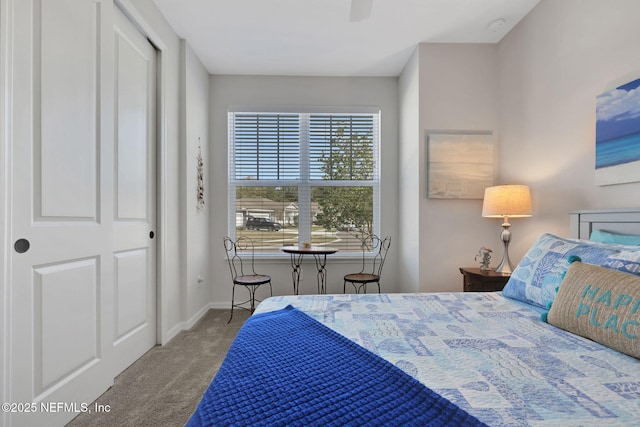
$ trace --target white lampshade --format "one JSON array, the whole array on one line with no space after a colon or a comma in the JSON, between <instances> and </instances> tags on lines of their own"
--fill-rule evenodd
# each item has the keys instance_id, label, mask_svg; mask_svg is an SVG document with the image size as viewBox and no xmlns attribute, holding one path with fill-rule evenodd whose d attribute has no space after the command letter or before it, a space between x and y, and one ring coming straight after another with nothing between
<instances>
[{"instance_id":1,"label":"white lampshade","mask_svg":"<svg viewBox=\"0 0 640 427\"><path fill-rule=\"evenodd\" d=\"M496 218L503 218L507 217L511 218L528 217L532 216L532 207L530 191L528 186L524 185L502 185L485 188L482 215L483 217Z\"/></svg>"}]
</instances>

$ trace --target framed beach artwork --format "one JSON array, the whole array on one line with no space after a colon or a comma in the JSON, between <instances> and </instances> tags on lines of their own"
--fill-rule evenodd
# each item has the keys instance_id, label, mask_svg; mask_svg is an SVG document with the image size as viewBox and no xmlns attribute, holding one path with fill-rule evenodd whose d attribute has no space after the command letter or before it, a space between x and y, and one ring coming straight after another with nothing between
<instances>
[{"instance_id":1,"label":"framed beach artwork","mask_svg":"<svg viewBox=\"0 0 640 427\"><path fill-rule=\"evenodd\" d=\"M492 131L473 133L458 132L446 133L431 133L427 135L428 148L427 153L427 198L462 199L482 199L484 195L484 188L494 185L494 139Z\"/></svg>"},{"instance_id":2,"label":"framed beach artwork","mask_svg":"<svg viewBox=\"0 0 640 427\"><path fill-rule=\"evenodd\" d=\"M640 181L640 78L597 96L596 103L596 158L595 165L597 185L608 185Z\"/></svg>"}]
</instances>

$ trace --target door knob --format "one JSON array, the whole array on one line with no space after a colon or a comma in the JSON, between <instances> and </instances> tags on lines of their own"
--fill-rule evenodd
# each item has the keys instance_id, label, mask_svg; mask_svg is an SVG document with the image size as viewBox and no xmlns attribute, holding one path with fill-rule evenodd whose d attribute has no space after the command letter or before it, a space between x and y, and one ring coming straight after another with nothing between
<instances>
[{"instance_id":1,"label":"door knob","mask_svg":"<svg viewBox=\"0 0 640 427\"><path fill-rule=\"evenodd\" d=\"M30 242L26 239L22 238L17 240L14 244L14 248L16 252L20 253L24 253L28 251L30 247Z\"/></svg>"}]
</instances>

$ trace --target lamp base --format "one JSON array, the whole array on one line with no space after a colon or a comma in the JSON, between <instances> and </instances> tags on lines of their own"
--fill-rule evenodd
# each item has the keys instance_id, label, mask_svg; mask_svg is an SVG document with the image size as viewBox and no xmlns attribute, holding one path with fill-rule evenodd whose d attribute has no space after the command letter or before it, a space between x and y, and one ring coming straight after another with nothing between
<instances>
[{"instance_id":1,"label":"lamp base","mask_svg":"<svg viewBox=\"0 0 640 427\"><path fill-rule=\"evenodd\" d=\"M501 262L498 266L494 271L496 273L506 275L511 275L513 271L513 268L508 257L507 253L503 258Z\"/></svg>"},{"instance_id":2,"label":"lamp base","mask_svg":"<svg viewBox=\"0 0 640 427\"><path fill-rule=\"evenodd\" d=\"M514 267L509 258L508 249L510 241L511 235L509 228L511 226L505 218L505 221L502 225L503 229L501 233L500 237L503 243L504 249L503 256L500 264L496 267L495 272L501 274L506 275L510 275L513 271Z\"/></svg>"}]
</instances>

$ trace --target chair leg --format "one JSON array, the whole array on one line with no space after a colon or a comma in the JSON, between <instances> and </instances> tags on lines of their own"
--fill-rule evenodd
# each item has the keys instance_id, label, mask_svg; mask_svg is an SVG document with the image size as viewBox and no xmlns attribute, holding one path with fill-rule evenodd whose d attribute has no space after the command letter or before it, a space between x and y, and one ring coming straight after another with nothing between
<instances>
[{"instance_id":1,"label":"chair leg","mask_svg":"<svg viewBox=\"0 0 640 427\"><path fill-rule=\"evenodd\" d=\"M230 317L227 323L228 324L231 322L233 314L234 305L235 287L235 282L232 289L232 301L231 312Z\"/></svg>"},{"instance_id":2,"label":"chair leg","mask_svg":"<svg viewBox=\"0 0 640 427\"><path fill-rule=\"evenodd\" d=\"M251 292L250 290L251 298L251 308L250 312L253 314L255 310L256 306L255 303L256 299L255 296L257 289L259 289L260 285L250 285L251 287ZM271 282L267 282L269 286L270 290L270 295L272 298L273 294L272 288L272 284Z\"/></svg>"},{"instance_id":3,"label":"chair leg","mask_svg":"<svg viewBox=\"0 0 640 427\"><path fill-rule=\"evenodd\" d=\"M248 291L249 289L250 295L250 312L252 315L255 310L255 298L256 286L247 286Z\"/></svg>"},{"instance_id":4,"label":"chair leg","mask_svg":"<svg viewBox=\"0 0 640 427\"><path fill-rule=\"evenodd\" d=\"M359 288L355 282L353 282L349 281L350 284L353 285L355 294L358 294L359 292ZM343 294L347 293L346 292L346 285L347 281L345 279L343 286Z\"/></svg>"}]
</instances>

